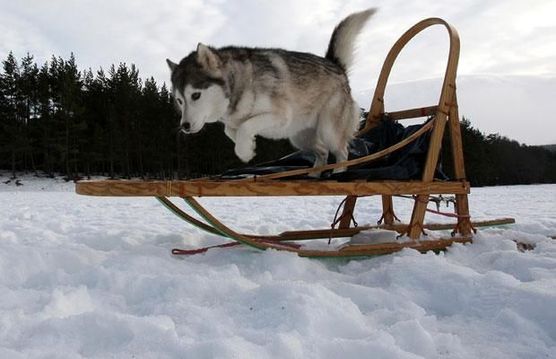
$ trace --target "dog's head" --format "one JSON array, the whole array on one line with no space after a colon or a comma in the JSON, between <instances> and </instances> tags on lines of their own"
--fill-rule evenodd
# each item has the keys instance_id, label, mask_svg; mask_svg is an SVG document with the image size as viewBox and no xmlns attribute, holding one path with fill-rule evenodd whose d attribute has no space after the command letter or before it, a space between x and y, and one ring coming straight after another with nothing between
<instances>
[{"instance_id":1,"label":"dog's head","mask_svg":"<svg viewBox=\"0 0 556 359\"><path fill-rule=\"evenodd\" d=\"M200 43L196 50L176 64L167 59L167 63L171 71L172 93L178 110L181 114L180 127L184 133L198 133L206 123L216 122L225 116L229 103L229 97L226 93L223 62L217 51Z\"/></svg>"}]
</instances>

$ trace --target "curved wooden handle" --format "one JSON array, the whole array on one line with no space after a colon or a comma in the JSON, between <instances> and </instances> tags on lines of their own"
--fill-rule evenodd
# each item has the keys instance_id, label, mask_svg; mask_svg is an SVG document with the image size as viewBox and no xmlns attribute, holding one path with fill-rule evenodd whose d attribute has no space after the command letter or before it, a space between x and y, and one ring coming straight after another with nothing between
<instances>
[{"instance_id":1,"label":"curved wooden handle","mask_svg":"<svg viewBox=\"0 0 556 359\"><path fill-rule=\"evenodd\" d=\"M448 113L450 105L446 103L449 91L454 89L460 49L460 45L459 36L455 28L442 19L438 18L428 18L417 23L403 34L389 51L382 68L371 104L371 107L366 122L365 127L357 133L357 136L364 134L373 128L384 112L384 96L386 85L394 63L401 51L409 41L422 31L427 28L434 25L441 25L445 26L449 34L450 46L447 66L438 106L438 111L444 113Z\"/></svg>"}]
</instances>

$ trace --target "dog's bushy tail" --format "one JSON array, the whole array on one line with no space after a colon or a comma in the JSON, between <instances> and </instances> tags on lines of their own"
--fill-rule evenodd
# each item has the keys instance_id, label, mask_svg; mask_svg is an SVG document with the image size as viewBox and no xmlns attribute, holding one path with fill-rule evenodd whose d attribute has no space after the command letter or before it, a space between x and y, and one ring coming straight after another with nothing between
<instances>
[{"instance_id":1,"label":"dog's bushy tail","mask_svg":"<svg viewBox=\"0 0 556 359\"><path fill-rule=\"evenodd\" d=\"M369 18L376 12L375 7L367 10L351 14L339 23L333 31L325 57L327 59L332 61L340 66L347 72L352 64L354 55L354 45L355 39Z\"/></svg>"}]
</instances>

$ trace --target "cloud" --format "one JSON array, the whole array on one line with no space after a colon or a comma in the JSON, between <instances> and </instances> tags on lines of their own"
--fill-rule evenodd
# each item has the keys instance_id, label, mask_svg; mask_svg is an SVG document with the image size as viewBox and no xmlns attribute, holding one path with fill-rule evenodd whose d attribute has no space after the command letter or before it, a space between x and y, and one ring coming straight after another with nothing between
<instances>
[{"instance_id":1,"label":"cloud","mask_svg":"<svg viewBox=\"0 0 556 359\"><path fill-rule=\"evenodd\" d=\"M234 45L273 47L324 54L333 28L344 17L354 11L377 6L380 10L365 28L359 39L355 66L350 73L352 88L359 91L374 87L383 61L390 48L403 32L421 19L436 16L444 18L458 29L462 42L459 75L489 74L500 75L552 75L556 73L556 29L553 24L553 15L556 11L556 1L540 0L525 4L521 1L477 0L451 0L443 1L421 0L357 0L346 2L340 0L274 1L220 0L157 1L139 0L106 0L70 2L59 0L44 1L36 0L18 1L0 0L0 53L4 58L11 49L18 58L29 52L40 62L47 60L52 54L66 57L73 51L81 67L95 69L119 62L136 63L143 77L152 76L160 83L169 79L164 59L169 57L177 61L195 48L199 41L217 46ZM436 27L427 30L416 38L402 53L395 66L391 78L392 83L439 77L444 72L448 39L444 29Z\"/></svg>"},{"instance_id":2,"label":"cloud","mask_svg":"<svg viewBox=\"0 0 556 359\"><path fill-rule=\"evenodd\" d=\"M556 144L556 122L552 121L553 105L553 95L556 91L556 76L549 77L536 75L516 75L512 76L504 75L461 75L457 81L459 113L471 121L472 126L487 134L496 133L529 145ZM391 111L436 105L439 99L442 82L442 78L435 78L394 84L387 87L384 102L386 111ZM354 92L355 97L360 105L365 108L369 108L374 90L370 89Z\"/></svg>"}]
</instances>

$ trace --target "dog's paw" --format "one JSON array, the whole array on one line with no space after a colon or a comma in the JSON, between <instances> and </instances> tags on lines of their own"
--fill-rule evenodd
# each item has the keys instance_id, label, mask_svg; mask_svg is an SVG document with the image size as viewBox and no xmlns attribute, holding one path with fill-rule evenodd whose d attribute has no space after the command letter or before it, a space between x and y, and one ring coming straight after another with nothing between
<instances>
[{"instance_id":1,"label":"dog's paw","mask_svg":"<svg viewBox=\"0 0 556 359\"><path fill-rule=\"evenodd\" d=\"M230 128L229 126L225 126L224 131L227 136L235 143L236 142L237 134L237 130L235 129Z\"/></svg>"},{"instance_id":2,"label":"dog's paw","mask_svg":"<svg viewBox=\"0 0 556 359\"><path fill-rule=\"evenodd\" d=\"M242 144L236 144L235 148L235 152L238 157L242 162L246 163L253 159L256 155L255 150L255 141L250 142L252 143Z\"/></svg>"}]
</instances>

